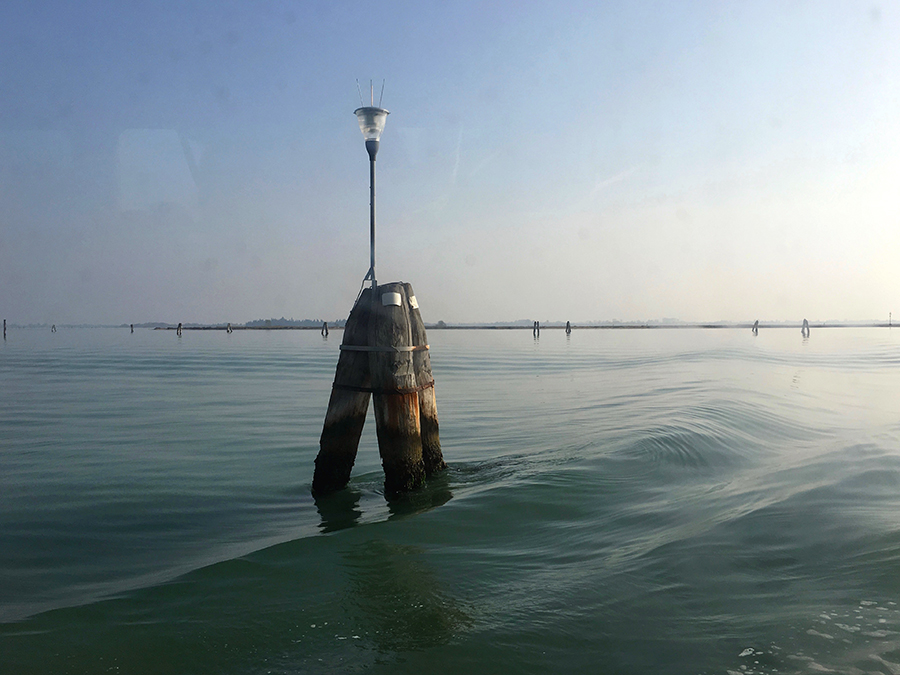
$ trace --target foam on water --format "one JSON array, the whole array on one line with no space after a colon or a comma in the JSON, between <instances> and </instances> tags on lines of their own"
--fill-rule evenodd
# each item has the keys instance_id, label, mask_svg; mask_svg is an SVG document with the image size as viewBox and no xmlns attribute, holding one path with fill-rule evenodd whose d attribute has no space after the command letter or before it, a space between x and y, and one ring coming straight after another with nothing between
<instances>
[{"instance_id":1,"label":"foam on water","mask_svg":"<svg viewBox=\"0 0 900 675\"><path fill-rule=\"evenodd\" d=\"M766 644L748 647L741 651L727 670L730 675L770 675L774 673L837 673L841 675L859 675L863 673L882 673L886 675L897 675L900 671L900 611L895 601L879 602L871 600L862 600L855 606L824 610L817 615L791 626L789 630Z\"/></svg>"}]
</instances>

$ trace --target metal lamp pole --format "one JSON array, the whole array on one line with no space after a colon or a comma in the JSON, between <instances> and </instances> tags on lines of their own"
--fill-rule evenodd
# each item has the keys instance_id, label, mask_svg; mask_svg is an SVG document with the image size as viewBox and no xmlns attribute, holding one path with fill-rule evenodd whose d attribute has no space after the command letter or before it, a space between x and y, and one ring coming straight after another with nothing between
<instances>
[{"instance_id":1,"label":"metal lamp pole","mask_svg":"<svg viewBox=\"0 0 900 675\"><path fill-rule=\"evenodd\" d=\"M389 111L378 107L371 106L358 108L355 112L365 139L365 145L370 161L370 267L364 280L371 280L373 292L377 285L375 275L375 160L379 148L380 136L383 131Z\"/></svg>"}]
</instances>

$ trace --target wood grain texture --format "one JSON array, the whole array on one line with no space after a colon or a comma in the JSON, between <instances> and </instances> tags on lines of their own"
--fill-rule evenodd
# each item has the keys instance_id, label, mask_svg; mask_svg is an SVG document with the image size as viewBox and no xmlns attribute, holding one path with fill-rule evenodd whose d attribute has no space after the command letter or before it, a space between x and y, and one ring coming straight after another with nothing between
<instances>
[{"instance_id":1,"label":"wood grain texture","mask_svg":"<svg viewBox=\"0 0 900 675\"><path fill-rule=\"evenodd\" d=\"M385 493L391 495L410 491L424 484L425 472L422 451L418 393L381 393L390 391L415 389L418 383L414 366L414 352L378 352L369 352L369 365L372 381L377 437L385 475ZM373 320L370 325L369 345L380 347L407 347L413 344L410 323L410 309L406 285L398 282L380 285L377 290L378 299L373 308ZM383 304L381 298L388 293L399 293L400 306Z\"/></svg>"},{"instance_id":2,"label":"wood grain texture","mask_svg":"<svg viewBox=\"0 0 900 675\"><path fill-rule=\"evenodd\" d=\"M320 450L316 459L312 488L313 494L319 496L342 489L347 485L357 453L359 441L368 409L370 393L340 388L340 385L362 388L370 388L369 361L367 352L341 351L327 410L320 442ZM372 303L372 289L365 289L352 310L345 326L342 345L367 345Z\"/></svg>"},{"instance_id":3,"label":"wood grain texture","mask_svg":"<svg viewBox=\"0 0 900 675\"><path fill-rule=\"evenodd\" d=\"M435 386L425 386L434 382L429 350L413 352L413 367L416 377L416 384L423 388L418 392L422 454L426 476L429 477L446 468L446 464L443 459L440 443ZM418 307L409 306L411 345L427 345L428 341L424 323ZM412 285L404 284L408 298L415 297Z\"/></svg>"}]
</instances>

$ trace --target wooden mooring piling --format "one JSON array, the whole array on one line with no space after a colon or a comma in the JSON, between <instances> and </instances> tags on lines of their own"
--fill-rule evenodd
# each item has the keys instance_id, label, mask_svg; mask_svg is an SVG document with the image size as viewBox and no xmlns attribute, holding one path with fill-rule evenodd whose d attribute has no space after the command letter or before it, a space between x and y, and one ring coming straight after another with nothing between
<instances>
[{"instance_id":1,"label":"wooden mooring piling","mask_svg":"<svg viewBox=\"0 0 900 675\"><path fill-rule=\"evenodd\" d=\"M429 477L446 467L441 453L435 393L426 333L411 284L395 282L363 289L346 323L338 364L320 441L320 450L316 459L312 488L314 495L321 496L344 488L349 481L368 407L370 394L373 398L377 440L385 476L385 494L390 497L416 489Z\"/></svg>"}]
</instances>

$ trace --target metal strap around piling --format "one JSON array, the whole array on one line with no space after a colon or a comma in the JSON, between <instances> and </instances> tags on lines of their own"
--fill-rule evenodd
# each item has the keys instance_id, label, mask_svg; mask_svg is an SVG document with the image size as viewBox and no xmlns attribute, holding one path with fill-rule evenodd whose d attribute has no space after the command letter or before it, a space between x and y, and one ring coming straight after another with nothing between
<instances>
[{"instance_id":1,"label":"metal strap around piling","mask_svg":"<svg viewBox=\"0 0 900 675\"><path fill-rule=\"evenodd\" d=\"M400 388L391 390L385 389L379 389L368 387L361 387L336 383L333 383L333 388L364 393L368 393L384 395L402 395L414 393L435 387L433 379L431 382L411 388Z\"/></svg>"},{"instance_id":2,"label":"metal strap around piling","mask_svg":"<svg viewBox=\"0 0 900 675\"><path fill-rule=\"evenodd\" d=\"M429 345L402 346L398 347L384 346L350 345L345 345L341 344L339 348L343 351L379 352L396 353L401 353L419 351L429 350Z\"/></svg>"}]
</instances>

